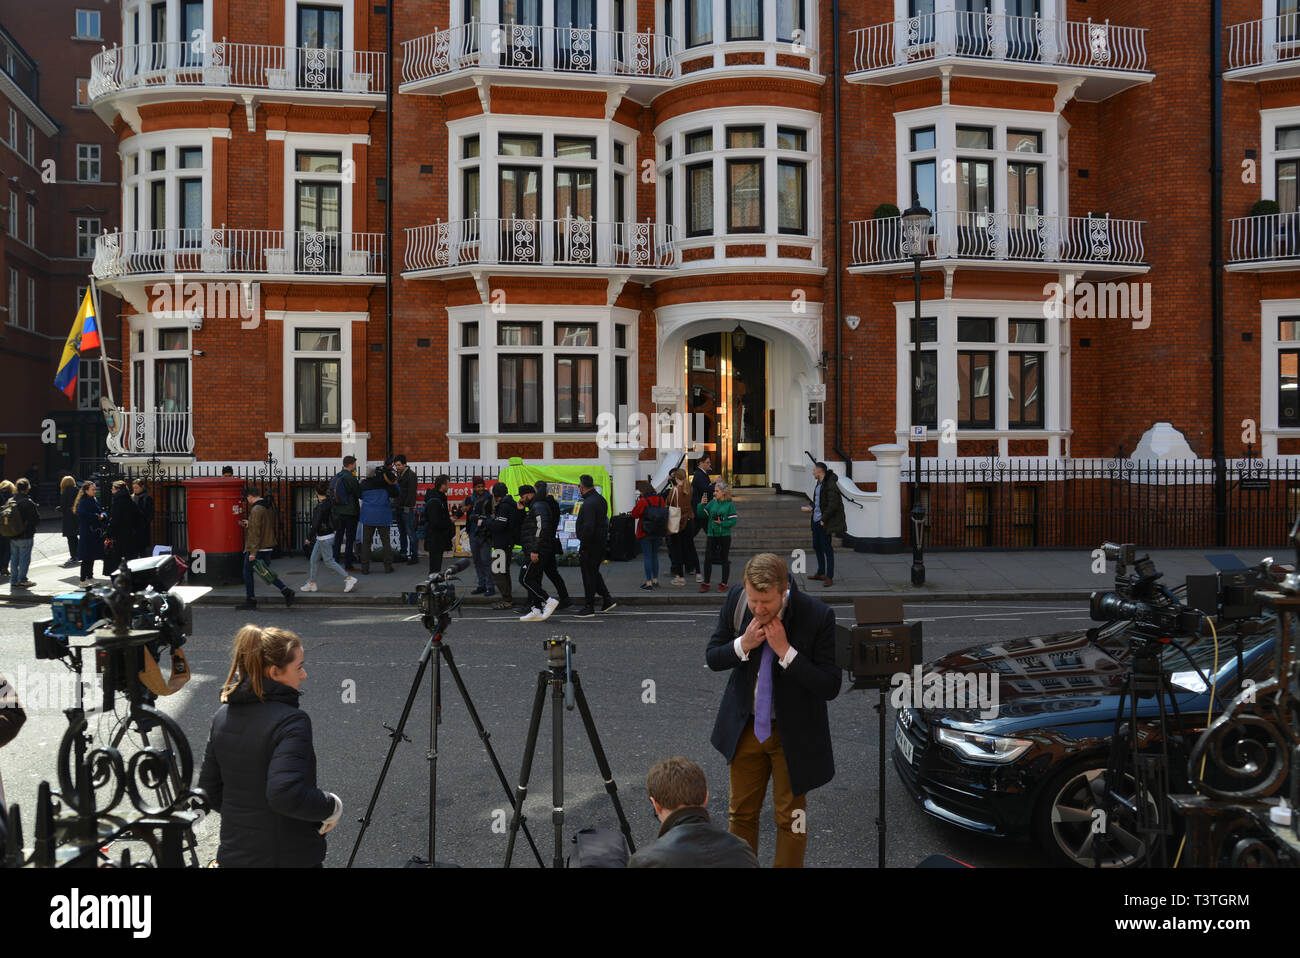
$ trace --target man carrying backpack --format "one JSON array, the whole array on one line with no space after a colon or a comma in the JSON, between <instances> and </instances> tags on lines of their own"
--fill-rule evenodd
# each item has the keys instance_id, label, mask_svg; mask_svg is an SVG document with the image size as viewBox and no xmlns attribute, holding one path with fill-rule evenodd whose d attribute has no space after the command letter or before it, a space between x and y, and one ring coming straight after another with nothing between
<instances>
[{"instance_id":1,"label":"man carrying backpack","mask_svg":"<svg viewBox=\"0 0 1300 958\"><path fill-rule=\"evenodd\" d=\"M11 589L32 587L36 584L27 578L36 529L39 523L38 509L30 497L31 485L27 478L17 480L15 495L0 508L0 533L8 539L11 549Z\"/></svg>"},{"instance_id":2,"label":"man carrying backpack","mask_svg":"<svg viewBox=\"0 0 1300 958\"><path fill-rule=\"evenodd\" d=\"M274 509L270 500L262 495L260 489L251 484L246 484L243 491L248 507L248 518L241 521L245 528L243 573L246 595L246 601L235 608L242 611L257 610L254 588L254 576L259 577L280 591L287 607L291 607L295 596L294 591L285 585L269 566L268 561L271 551L277 544Z\"/></svg>"},{"instance_id":3,"label":"man carrying backpack","mask_svg":"<svg viewBox=\"0 0 1300 958\"><path fill-rule=\"evenodd\" d=\"M332 502L338 533L333 540L332 551L334 560L341 563L349 574L354 572L356 563L355 544L360 512L360 483L356 476L357 460L355 456L344 456L342 470L334 476L330 483L329 497Z\"/></svg>"}]
</instances>

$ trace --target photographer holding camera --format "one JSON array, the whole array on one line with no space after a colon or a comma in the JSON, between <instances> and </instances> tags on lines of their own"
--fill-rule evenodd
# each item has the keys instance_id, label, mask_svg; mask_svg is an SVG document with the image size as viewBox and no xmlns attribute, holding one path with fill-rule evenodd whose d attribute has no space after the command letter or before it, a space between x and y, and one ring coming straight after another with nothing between
<instances>
[{"instance_id":1,"label":"photographer holding camera","mask_svg":"<svg viewBox=\"0 0 1300 958\"><path fill-rule=\"evenodd\" d=\"M207 793L212 809L222 815L217 863L221 867L322 867L326 851L325 835L337 824L343 810L340 797L317 788L311 721L297 704L306 675L302 643L298 636L288 630L250 625L244 626L236 636L231 666L221 694L222 705L213 720L198 785Z\"/></svg>"}]
</instances>

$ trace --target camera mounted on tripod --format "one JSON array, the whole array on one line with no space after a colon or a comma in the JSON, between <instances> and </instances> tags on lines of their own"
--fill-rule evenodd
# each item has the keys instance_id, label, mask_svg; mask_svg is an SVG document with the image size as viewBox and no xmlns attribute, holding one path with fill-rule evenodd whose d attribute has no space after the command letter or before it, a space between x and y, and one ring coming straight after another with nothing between
<instances>
[{"instance_id":1,"label":"camera mounted on tripod","mask_svg":"<svg viewBox=\"0 0 1300 958\"><path fill-rule=\"evenodd\" d=\"M425 629L433 633L443 633L450 624L451 612L459 608L460 601L457 597L454 582L455 577L470 565L471 559L463 558L444 571L431 573L425 582L416 585L417 605L422 617L421 621Z\"/></svg>"}]
</instances>

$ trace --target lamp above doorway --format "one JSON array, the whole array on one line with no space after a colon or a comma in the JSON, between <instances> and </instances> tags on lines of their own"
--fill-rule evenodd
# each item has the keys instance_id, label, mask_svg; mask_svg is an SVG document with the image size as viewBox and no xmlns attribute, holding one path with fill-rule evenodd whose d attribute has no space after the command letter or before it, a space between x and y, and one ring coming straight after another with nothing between
<instances>
[{"instance_id":1,"label":"lamp above doorway","mask_svg":"<svg viewBox=\"0 0 1300 958\"><path fill-rule=\"evenodd\" d=\"M747 339L747 334L742 324L738 323L737 327L732 332L732 344L736 350L744 350Z\"/></svg>"}]
</instances>

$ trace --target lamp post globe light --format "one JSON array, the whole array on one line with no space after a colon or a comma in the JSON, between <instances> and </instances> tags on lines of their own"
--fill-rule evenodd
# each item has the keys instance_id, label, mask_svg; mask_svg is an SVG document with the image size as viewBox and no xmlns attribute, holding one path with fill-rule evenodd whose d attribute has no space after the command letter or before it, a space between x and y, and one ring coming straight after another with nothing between
<instances>
[{"instance_id":1,"label":"lamp post globe light","mask_svg":"<svg viewBox=\"0 0 1300 958\"><path fill-rule=\"evenodd\" d=\"M931 212L920 204L919 197L914 193L912 205L901 215L903 250L906 255L910 255L913 263L914 313L912 332L914 347L913 397L912 407L914 419L920 418L922 379L921 328L921 264L927 250L930 230ZM922 586L925 582L925 571L923 553L926 512L920 501L921 441L914 434L911 438L914 451L914 459L911 515L913 548L913 563L911 569L912 586ZM913 420L912 426L921 425Z\"/></svg>"}]
</instances>

